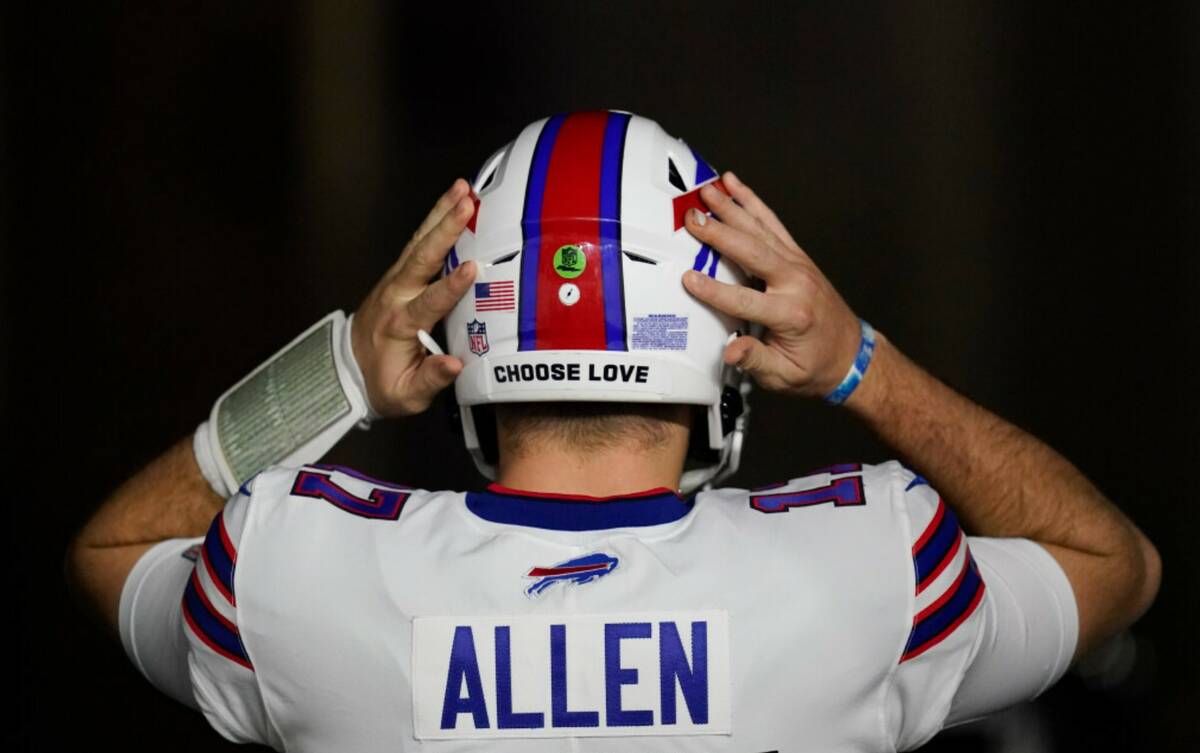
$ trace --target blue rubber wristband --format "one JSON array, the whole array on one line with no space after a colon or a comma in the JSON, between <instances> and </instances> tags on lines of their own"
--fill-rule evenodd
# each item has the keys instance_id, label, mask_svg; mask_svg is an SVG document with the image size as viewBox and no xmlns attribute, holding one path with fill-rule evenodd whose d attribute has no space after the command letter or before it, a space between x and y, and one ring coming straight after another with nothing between
<instances>
[{"instance_id":1,"label":"blue rubber wristband","mask_svg":"<svg viewBox=\"0 0 1200 753\"><path fill-rule=\"evenodd\" d=\"M861 340L855 360L842 381L832 392L825 396L824 400L831 405L841 405L855 390L863 378L872 359L876 344L876 332L865 320L860 320Z\"/></svg>"}]
</instances>

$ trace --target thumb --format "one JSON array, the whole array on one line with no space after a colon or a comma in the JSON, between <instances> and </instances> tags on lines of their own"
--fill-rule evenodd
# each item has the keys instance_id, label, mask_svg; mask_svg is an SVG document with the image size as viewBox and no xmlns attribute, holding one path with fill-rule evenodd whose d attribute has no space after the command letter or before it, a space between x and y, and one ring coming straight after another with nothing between
<instances>
[{"instance_id":1,"label":"thumb","mask_svg":"<svg viewBox=\"0 0 1200 753\"><path fill-rule=\"evenodd\" d=\"M452 384L463 368L463 362L454 356L444 355L437 355L424 358L411 380L403 398L403 413L418 413L426 409L438 392Z\"/></svg>"},{"instance_id":2,"label":"thumb","mask_svg":"<svg viewBox=\"0 0 1200 753\"><path fill-rule=\"evenodd\" d=\"M434 355L425 358L418 370L418 391L427 392L431 396L453 383L458 374L463 370L463 362L456 357L448 355Z\"/></svg>"},{"instance_id":3,"label":"thumb","mask_svg":"<svg viewBox=\"0 0 1200 753\"><path fill-rule=\"evenodd\" d=\"M724 353L724 362L751 374L759 384L769 389L784 389L787 385L787 380L784 375L784 370L788 363L786 358L753 336L741 336L727 346Z\"/></svg>"}]
</instances>

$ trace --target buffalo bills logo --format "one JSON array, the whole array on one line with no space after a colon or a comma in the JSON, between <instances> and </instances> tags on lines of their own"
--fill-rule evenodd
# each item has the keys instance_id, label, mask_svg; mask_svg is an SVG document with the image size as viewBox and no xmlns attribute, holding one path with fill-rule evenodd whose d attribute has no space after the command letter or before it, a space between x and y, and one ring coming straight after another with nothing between
<instances>
[{"instance_id":1,"label":"buffalo bills logo","mask_svg":"<svg viewBox=\"0 0 1200 753\"><path fill-rule=\"evenodd\" d=\"M552 567L534 566L524 577L537 579L525 591L527 596L536 597L551 586L558 582L580 585L604 576L613 571L618 566L618 559L602 553L596 553L559 563Z\"/></svg>"}]
</instances>

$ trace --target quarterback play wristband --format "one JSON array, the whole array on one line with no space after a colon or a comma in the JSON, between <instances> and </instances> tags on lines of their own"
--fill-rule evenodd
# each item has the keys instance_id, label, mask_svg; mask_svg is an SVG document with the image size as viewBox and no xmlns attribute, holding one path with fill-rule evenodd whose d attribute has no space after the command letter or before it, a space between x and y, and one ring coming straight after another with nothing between
<instances>
[{"instance_id":1,"label":"quarterback play wristband","mask_svg":"<svg viewBox=\"0 0 1200 753\"><path fill-rule=\"evenodd\" d=\"M876 342L876 334L873 328L864 320L860 320L860 326L861 336L859 348L855 359L841 383L823 399L831 405L841 405L853 392L858 386L866 372L874 353Z\"/></svg>"},{"instance_id":2,"label":"quarterback play wristband","mask_svg":"<svg viewBox=\"0 0 1200 753\"><path fill-rule=\"evenodd\" d=\"M365 396L365 385L350 344L350 320L340 311L335 311L315 324L222 395L215 403L208 420L199 426L192 445L202 473L217 494L228 497L256 473L274 464L301 464L318 460L358 423L365 428L377 415L371 410Z\"/></svg>"}]
</instances>

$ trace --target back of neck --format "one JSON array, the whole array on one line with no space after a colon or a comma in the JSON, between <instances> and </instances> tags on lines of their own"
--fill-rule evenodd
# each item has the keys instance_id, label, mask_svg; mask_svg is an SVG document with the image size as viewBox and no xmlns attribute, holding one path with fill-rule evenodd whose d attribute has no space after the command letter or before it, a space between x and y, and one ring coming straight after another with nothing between
<instances>
[{"instance_id":1,"label":"back of neck","mask_svg":"<svg viewBox=\"0 0 1200 753\"><path fill-rule=\"evenodd\" d=\"M536 448L527 448L517 456L506 458L502 452L497 481L500 485L522 491L571 494L604 497L634 493L660 487L677 491L683 465L682 454L669 447L646 449L618 447L587 451L540 446Z\"/></svg>"}]
</instances>

